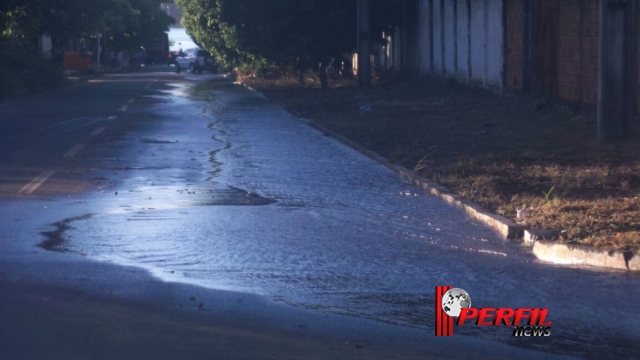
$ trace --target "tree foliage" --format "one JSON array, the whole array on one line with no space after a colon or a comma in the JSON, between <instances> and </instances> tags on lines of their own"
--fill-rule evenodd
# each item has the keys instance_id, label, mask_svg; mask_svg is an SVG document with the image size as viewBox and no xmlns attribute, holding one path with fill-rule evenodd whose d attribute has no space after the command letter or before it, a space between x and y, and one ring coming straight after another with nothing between
<instances>
[{"instance_id":1,"label":"tree foliage","mask_svg":"<svg viewBox=\"0 0 640 360\"><path fill-rule=\"evenodd\" d=\"M0 7L0 29L2 37L10 40L16 45L28 46L34 39L43 34L49 34L54 40L54 44L63 44L67 38L83 38L92 37L102 33L108 33L114 36L128 39L129 42L143 44L151 37L167 30L169 25L175 21L159 8L163 0L2 0Z\"/></svg>"},{"instance_id":2,"label":"tree foliage","mask_svg":"<svg viewBox=\"0 0 640 360\"><path fill-rule=\"evenodd\" d=\"M117 42L125 47L133 49L138 48L142 45L148 44L151 39L168 30L168 26L175 21L160 9L160 4L165 0L117 0L123 10L112 14L115 21L108 22L112 28L107 31ZM128 16L121 17L124 12Z\"/></svg>"},{"instance_id":3,"label":"tree foliage","mask_svg":"<svg viewBox=\"0 0 640 360\"><path fill-rule=\"evenodd\" d=\"M302 69L316 68L320 64L326 64L332 59L339 59L343 54L354 51L357 43L356 28L356 0L177 0L175 1L183 10L182 24L197 43L214 53L224 62L230 65L240 65L253 62L265 62L282 65L294 65ZM371 34L382 34L400 23L405 0L371 0ZM382 42L382 36L374 37Z\"/></svg>"}]
</instances>

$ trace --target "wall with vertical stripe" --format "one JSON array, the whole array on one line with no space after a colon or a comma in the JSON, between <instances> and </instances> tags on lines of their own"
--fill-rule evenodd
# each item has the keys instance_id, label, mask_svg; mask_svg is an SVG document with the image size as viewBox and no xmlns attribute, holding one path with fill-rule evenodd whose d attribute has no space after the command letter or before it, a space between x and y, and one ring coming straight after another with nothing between
<instances>
[{"instance_id":1,"label":"wall with vertical stripe","mask_svg":"<svg viewBox=\"0 0 640 360\"><path fill-rule=\"evenodd\" d=\"M489 88L502 89L504 68L504 45L503 0L421 0L419 4L417 34L413 44L407 44L414 48L417 54L411 58L418 62L410 67L426 73L455 77L465 82L473 82ZM400 40L394 37L393 41L397 42Z\"/></svg>"}]
</instances>

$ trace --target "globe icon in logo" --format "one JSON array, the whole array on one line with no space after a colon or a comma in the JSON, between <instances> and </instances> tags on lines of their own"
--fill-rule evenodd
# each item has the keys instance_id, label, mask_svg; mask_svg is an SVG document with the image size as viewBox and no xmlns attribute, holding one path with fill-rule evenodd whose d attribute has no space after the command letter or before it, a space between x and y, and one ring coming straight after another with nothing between
<instances>
[{"instance_id":1,"label":"globe icon in logo","mask_svg":"<svg viewBox=\"0 0 640 360\"><path fill-rule=\"evenodd\" d=\"M458 288L452 288L445 293L442 298L442 302L441 302L443 311L448 315L452 317L458 317L462 308L471 308L471 301L470 297L468 293L462 289Z\"/></svg>"}]
</instances>

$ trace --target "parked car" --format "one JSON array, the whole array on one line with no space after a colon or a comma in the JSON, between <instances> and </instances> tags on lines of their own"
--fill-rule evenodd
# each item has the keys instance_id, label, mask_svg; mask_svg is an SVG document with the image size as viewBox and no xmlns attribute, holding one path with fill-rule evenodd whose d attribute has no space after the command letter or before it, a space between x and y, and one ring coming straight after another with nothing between
<instances>
[{"instance_id":1,"label":"parked car","mask_svg":"<svg viewBox=\"0 0 640 360\"><path fill-rule=\"evenodd\" d=\"M210 71L213 73L217 73L217 63L214 57L206 50L198 48L192 48L194 49L189 49L178 55L175 59L175 63L178 71L182 69L189 69L191 73L202 73L203 70Z\"/></svg>"},{"instance_id":2,"label":"parked car","mask_svg":"<svg viewBox=\"0 0 640 360\"><path fill-rule=\"evenodd\" d=\"M180 53L179 51L171 51L168 53L167 60L167 64L168 66L177 64L176 63L176 60Z\"/></svg>"}]
</instances>

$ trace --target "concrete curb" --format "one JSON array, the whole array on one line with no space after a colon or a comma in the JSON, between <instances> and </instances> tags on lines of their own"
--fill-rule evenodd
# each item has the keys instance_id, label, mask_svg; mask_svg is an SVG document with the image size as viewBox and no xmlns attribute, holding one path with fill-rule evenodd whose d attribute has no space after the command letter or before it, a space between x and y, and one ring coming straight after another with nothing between
<instances>
[{"instance_id":1,"label":"concrete curb","mask_svg":"<svg viewBox=\"0 0 640 360\"><path fill-rule=\"evenodd\" d=\"M640 254L629 251L613 251L603 250L588 246L561 243L550 241L556 239L559 232L552 230L531 230L509 219L490 212L478 204L464 198L445 187L433 181L418 175L402 166L391 161L355 142L323 126L312 120L307 120L309 126L329 136L387 167L413 185L441 199L454 206L461 208L471 217L486 224L495 230L505 238L511 240L521 240L526 244L533 246L532 252L539 260L556 264L589 266L593 267L634 271L640 271ZM259 93L263 98L268 99L261 92L246 84L241 84L251 91ZM282 104L276 104L286 109Z\"/></svg>"},{"instance_id":2,"label":"concrete curb","mask_svg":"<svg viewBox=\"0 0 640 360\"><path fill-rule=\"evenodd\" d=\"M558 243L543 240L534 242L533 249L533 253L538 259L558 264L575 265L585 265L606 268L636 271L640 271L640 256L630 251L612 251L602 250L587 246Z\"/></svg>"}]
</instances>

